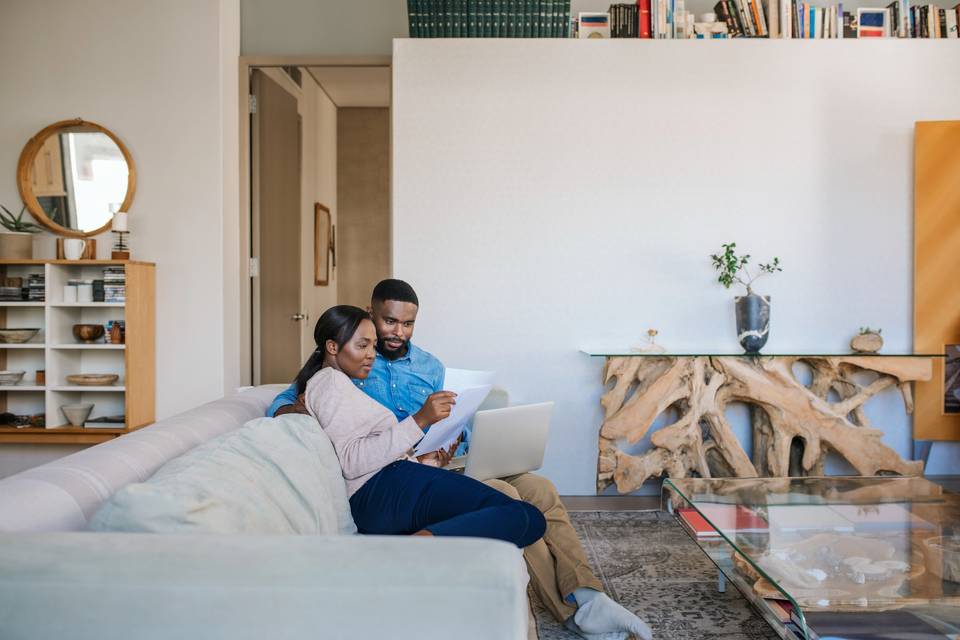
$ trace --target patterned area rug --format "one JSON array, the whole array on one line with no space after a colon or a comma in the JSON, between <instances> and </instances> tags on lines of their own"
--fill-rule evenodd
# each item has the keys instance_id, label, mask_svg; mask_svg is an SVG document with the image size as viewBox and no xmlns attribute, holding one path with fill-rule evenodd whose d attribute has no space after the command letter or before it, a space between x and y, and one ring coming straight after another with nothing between
<instances>
[{"instance_id":1,"label":"patterned area rug","mask_svg":"<svg viewBox=\"0 0 960 640\"><path fill-rule=\"evenodd\" d=\"M611 597L646 620L654 632L654 640L772 640L779 637L732 585L723 593L718 592L716 568L669 514L653 511L624 511L620 512L572 512L571 519L587 551L591 564ZM534 598L533 605L540 640L578 640L579 636L565 629Z\"/></svg>"}]
</instances>

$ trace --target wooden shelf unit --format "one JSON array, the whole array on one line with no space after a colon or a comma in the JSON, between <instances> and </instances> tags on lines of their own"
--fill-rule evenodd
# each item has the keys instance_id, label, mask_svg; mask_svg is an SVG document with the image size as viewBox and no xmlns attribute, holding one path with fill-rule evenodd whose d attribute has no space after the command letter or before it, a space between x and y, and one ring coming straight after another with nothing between
<instances>
[{"instance_id":1,"label":"wooden shelf unit","mask_svg":"<svg viewBox=\"0 0 960 640\"><path fill-rule=\"evenodd\" d=\"M40 327L41 332L27 344L0 344L0 369L25 370L25 377L19 385L0 386L0 410L22 415L44 413L47 428L0 426L0 443L45 444L96 444L150 424L155 421L155 264L138 261L90 260L0 260L0 277L22 277L42 273L45 277L45 300L41 302L0 302L0 328ZM105 266L124 266L126 278L126 303L63 303L63 286L71 279L102 279ZM80 323L103 324L110 320L125 320L126 344L78 344L72 336L72 325ZM69 426L60 409L60 405L82 403L95 404L91 418L122 414L126 416L125 428L78 428ZM68 384L65 376L80 373L113 373L121 376L115 385L86 387ZM36 385L35 376L38 369L45 370L45 385Z\"/></svg>"}]
</instances>

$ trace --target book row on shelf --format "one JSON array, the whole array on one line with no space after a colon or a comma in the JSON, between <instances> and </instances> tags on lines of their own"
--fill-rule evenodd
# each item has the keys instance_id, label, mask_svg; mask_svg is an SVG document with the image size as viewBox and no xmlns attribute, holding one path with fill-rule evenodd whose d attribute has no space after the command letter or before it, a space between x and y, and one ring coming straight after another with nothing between
<instances>
[{"instance_id":1,"label":"book row on shelf","mask_svg":"<svg viewBox=\"0 0 960 640\"><path fill-rule=\"evenodd\" d=\"M570 18L570 0L407 0L409 31L410 37L419 38L481 37L514 38L565 38L569 36Z\"/></svg>"},{"instance_id":2,"label":"book row on shelf","mask_svg":"<svg viewBox=\"0 0 960 640\"><path fill-rule=\"evenodd\" d=\"M713 6L714 12L701 15L699 22L685 7L684 0L639 0L635 3L612 4L607 13L581 13L573 29L582 38L586 29L590 37L676 39L705 38L745 38L818 39L869 38L960 39L960 3L949 9L930 4L909 6L908 0L895 0L883 8L860 8L854 11L845 11L841 3L825 6L818 6L794 0L720 0Z\"/></svg>"}]
</instances>

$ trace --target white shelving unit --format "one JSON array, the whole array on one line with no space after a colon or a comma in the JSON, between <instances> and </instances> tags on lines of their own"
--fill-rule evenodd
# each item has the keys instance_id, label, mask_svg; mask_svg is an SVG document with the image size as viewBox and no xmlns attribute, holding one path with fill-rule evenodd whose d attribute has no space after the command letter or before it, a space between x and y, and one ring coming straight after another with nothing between
<instances>
[{"instance_id":1,"label":"white shelving unit","mask_svg":"<svg viewBox=\"0 0 960 640\"><path fill-rule=\"evenodd\" d=\"M0 385L0 410L19 415L44 415L46 427L22 429L0 426L0 442L55 442L92 443L105 440L153 421L155 368L154 341L154 266L149 264L120 261L2 261L0 266L3 278L20 277L25 281L32 274L45 274L45 300L41 302L0 302L0 326L8 328L39 328L40 332L28 344L0 344L0 369L26 371L19 385ZM63 302L63 288L69 281L102 279L105 266L125 266L127 282L126 303L80 302ZM103 338L92 344L81 343L72 336L75 324L105 324L113 319L126 322L126 344L106 344ZM63 404L94 403L90 418L126 415L126 423L115 428L71 428L60 408ZM117 374L119 380L111 386L81 386L68 383L67 375L82 374ZM45 385L36 384L37 370L45 370Z\"/></svg>"}]
</instances>

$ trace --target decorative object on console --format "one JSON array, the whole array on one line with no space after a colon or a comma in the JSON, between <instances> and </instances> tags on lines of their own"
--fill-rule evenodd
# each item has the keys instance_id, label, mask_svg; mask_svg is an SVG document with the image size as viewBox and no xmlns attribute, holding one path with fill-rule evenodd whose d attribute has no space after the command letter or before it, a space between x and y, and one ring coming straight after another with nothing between
<instances>
[{"instance_id":1,"label":"decorative object on console","mask_svg":"<svg viewBox=\"0 0 960 640\"><path fill-rule=\"evenodd\" d=\"M96 428L117 429L121 429L125 428L126 418L123 414L118 416L105 416L94 418L90 418L82 425L86 428Z\"/></svg>"},{"instance_id":2,"label":"decorative object on console","mask_svg":"<svg viewBox=\"0 0 960 640\"><path fill-rule=\"evenodd\" d=\"M105 335L105 329L103 325L97 324L74 324L72 330L73 336L78 342L90 344L99 341Z\"/></svg>"},{"instance_id":3,"label":"decorative object on console","mask_svg":"<svg viewBox=\"0 0 960 640\"><path fill-rule=\"evenodd\" d=\"M0 330L0 342L12 344L21 344L27 342L39 333L40 328L5 328Z\"/></svg>"},{"instance_id":4,"label":"decorative object on console","mask_svg":"<svg viewBox=\"0 0 960 640\"><path fill-rule=\"evenodd\" d=\"M749 272L748 267L750 254L736 255L736 242L722 245L723 254L711 254L712 265L719 273L717 281L728 289L736 283L745 287L747 295L735 297L738 340L748 354L757 354L766 343L769 336L770 296L758 296L753 292L752 285L758 278L781 271L779 258L775 256L772 262L758 264L759 272L754 275Z\"/></svg>"},{"instance_id":5,"label":"decorative object on console","mask_svg":"<svg viewBox=\"0 0 960 640\"><path fill-rule=\"evenodd\" d=\"M17 183L21 198L38 223L58 235L70 238L84 238L101 234L111 228L111 211L129 211L133 201L136 185L136 171L131 154L120 139L110 130L98 124L78 118L51 124L28 141L21 153L17 169ZM88 188L78 189L81 182Z\"/></svg>"},{"instance_id":6,"label":"decorative object on console","mask_svg":"<svg viewBox=\"0 0 960 640\"><path fill-rule=\"evenodd\" d=\"M70 385L85 386L110 386L116 383L119 379L119 375L115 374L74 374L65 376L67 381Z\"/></svg>"},{"instance_id":7,"label":"decorative object on console","mask_svg":"<svg viewBox=\"0 0 960 640\"><path fill-rule=\"evenodd\" d=\"M129 247L126 240L126 236L129 232L127 215L127 211L118 211L113 215L112 228L112 232L117 236L111 256L114 260L126 260L130 259L130 254Z\"/></svg>"},{"instance_id":8,"label":"decorative object on console","mask_svg":"<svg viewBox=\"0 0 960 640\"><path fill-rule=\"evenodd\" d=\"M632 347L631 350L640 353L661 353L665 352L665 348L656 343L655 339L659 332L655 329L652 328L647 330L646 335L646 343Z\"/></svg>"},{"instance_id":9,"label":"decorative object on console","mask_svg":"<svg viewBox=\"0 0 960 640\"><path fill-rule=\"evenodd\" d=\"M891 27L887 9L883 8L857 8L858 38L882 38L891 36Z\"/></svg>"},{"instance_id":10,"label":"decorative object on console","mask_svg":"<svg viewBox=\"0 0 960 640\"><path fill-rule=\"evenodd\" d=\"M38 386L44 386L46 382L45 375L45 369L38 369L35 373L35 384Z\"/></svg>"},{"instance_id":11,"label":"decorative object on console","mask_svg":"<svg viewBox=\"0 0 960 640\"><path fill-rule=\"evenodd\" d=\"M861 327L859 334L852 339L850 345L852 350L859 353L876 353L883 347L883 340L881 336L882 329L873 329L869 327Z\"/></svg>"},{"instance_id":12,"label":"decorative object on console","mask_svg":"<svg viewBox=\"0 0 960 640\"><path fill-rule=\"evenodd\" d=\"M121 320L110 320L105 326L106 333L105 342L112 344L125 344L125 321Z\"/></svg>"},{"instance_id":13,"label":"decorative object on console","mask_svg":"<svg viewBox=\"0 0 960 640\"><path fill-rule=\"evenodd\" d=\"M25 374L25 371L21 370L15 371L0 371L0 386L11 386L19 384Z\"/></svg>"},{"instance_id":14,"label":"decorative object on console","mask_svg":"<svg viewBox=\"0 0 960 640\"><path fill-rule=\"evenodd\" d=\"M61 411L71 426L78 427L82 427L92 411L95 405L92 403L86 403L82 404L67 404L60 407Z\"/></svg>"},{"instance_id":15,"label":"decorative object on console","mask_svg":"<svg viewBox=\"0 0 960 640\"><path fill-rule=\"evenodd\" d=\"M730 476L738 477L823 475L827 452L835 452L848 461L860 475L894 474L915 475L923 473L923 461L906 461L882 441L883 432L873 426L863 408L868 399L891 387L900 388L907 414L913 412L912 382L931 379L931 357L837 356L653 356L640 355L607 357L602 382L614 384L601 398L605 418L599 433L598 493L614 483L621 494L638 490L648 478L666 474L675 479L696 474L704 478ZM753 458L747 455L727 419L726 409L729 403L744 403L750 406ZM658 416L676 411L677 419L651 434L651 449L633 456L620 450L617 441L639 442L648 434ZM812 369L813 380L808 387L795 378L793 365L800 362ZM873 372L879 377L862 387L855 379L860 372Z\"/></svg>"}]
</instances>

